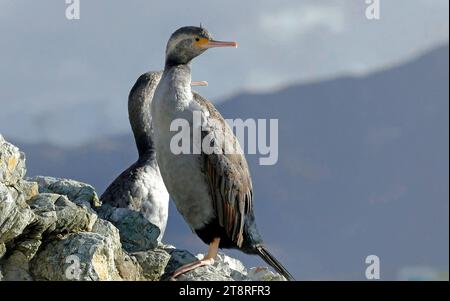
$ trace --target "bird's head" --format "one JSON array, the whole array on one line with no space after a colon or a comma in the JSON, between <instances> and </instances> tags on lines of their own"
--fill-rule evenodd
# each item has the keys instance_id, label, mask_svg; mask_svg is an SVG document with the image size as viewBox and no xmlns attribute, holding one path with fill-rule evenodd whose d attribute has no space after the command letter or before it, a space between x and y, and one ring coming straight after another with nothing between
<instances>
[{"instance_id":1,"label":"bird's head","mask_svg":"<svg viewBox=\"0 0 450 301\"><path fill-rule=\"evenodd\" d=\"M166 64L173 65L182 64L186 64L210 48L217 47L237 47L237 42L232 42L218 41L214 40L208 31L201 27L187 26L189 27L181 27L172 34L167 44L166 51Z\"/></svg>"}]
</instances>

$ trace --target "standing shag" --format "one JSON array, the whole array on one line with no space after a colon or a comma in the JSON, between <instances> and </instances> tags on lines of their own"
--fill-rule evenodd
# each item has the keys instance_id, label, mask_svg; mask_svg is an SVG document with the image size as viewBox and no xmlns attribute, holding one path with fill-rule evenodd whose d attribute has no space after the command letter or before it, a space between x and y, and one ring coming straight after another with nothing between
<instances>
[{"instance_id":1,"label":"standing shag","mask_svg":"<svg viewBox=\"0 0 450 301\"><path fill-rule=\"evenodd\" d=\"M109 186L102 195L100 199L102 203L108 204L114 207L128 208L136 211L140 211L145 217L149 221L160 229L160 233L158 240L160 241L163 235L167 224L169 200L169 195L160 174L159 168L156 159L155 149L151 134L152 128L152 120L150 108L155 89L163 73L161 72L149 72L140 76L131 90L128 99L128 109L129 119L134 136L139 156L137 161L119 175Z\"/></svg>"},{"instance_id":2,"label":"standing shag","mask_svg":"<svg viewBox=\"0 0 450 301\"><path fill-rule=\"evenodd\" d=\"M256 227L253 209L253 199L252 184L247 162L236 138L221 115L210 102L192 91L190 86L191 78L191 60L211 47L238 47L236 42L214 41L208 31L200 27L182 27L173 33L167 44L165 68L155 93L151 109L153 113L154 135L157 159L164 182L175 203L178 210L191 228L209 247L208 254L201 260L184 266L175 271L174 277L203 265L213 264L219 248L235 248L249 254L257 254L271 266L289 280L294 280L291 275L274 256L268 252ZM204 151L176 154L171 149L172 138L179 133L171 131L171 123L176 119L184 119L190 124L190 141L194 140L194 131L198 132L198 126L202 131L202 137L210 139L208 144L214 146L214 151ZM201 125L195 124L194 111L201 116ZM229 146L235 146L235 152L228 151Z\"/></svg>"},{"instance_id":3,"label":"standing shag","mask_svg":"<svg viewBox=\"0 0 450 301\"><path fill-rule=\"evenodd\" d=\"M165 231L168 215L169 195L161 177L158 165L156 160L155 149L152 137L152 118L150 108L154 92L163 72L162 71L146 73L140 76L131 90L128 99L128 108L129 118L138 151L139 157L137 161L119 175L109 186L101 196L101 201L114 207L128 208L142 213L146 219L159 228L160 232L158 239L160 242ZM208 84L205 82L192 82L191 84L195 86L201 86Z\"/></svg>"}]
</instances>

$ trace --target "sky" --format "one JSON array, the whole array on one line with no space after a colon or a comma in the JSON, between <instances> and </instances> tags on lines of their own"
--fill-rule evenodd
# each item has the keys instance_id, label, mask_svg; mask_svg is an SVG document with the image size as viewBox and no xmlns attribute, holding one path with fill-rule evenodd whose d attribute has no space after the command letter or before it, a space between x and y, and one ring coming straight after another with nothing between
<instances>
[{"instance_id":1,"label":"sky","mask_svg":"<svg viewBox=\"0 0 450 301\"><path fill-rule=\"evenodd\" d=\"M223 101L229 96L245 91L256 92L272 91L291 84L317 81L344 75L361 75L399 64L448 41L449 2L445 0L380 0L380 20L367 20L365 12L367 5L364 0L316 0L264 1L153 1L139 0L115 2L104 0L80 0L80 20L67 20L65 14L67 4L62 0L0 0L0 133L7 137L28 142L50 142L60 145L74 146L104 136L129 132L127 116L127 97L130 89L139 75L147 71L161 69L164 62L164 51L167 40L171 33L181 26L202 24L218 39L239 41L239 49L212 49L193 62L193 80L208 80L209 87L199 88L201 93L215 102Z\"/></svg>"}]
</instances>

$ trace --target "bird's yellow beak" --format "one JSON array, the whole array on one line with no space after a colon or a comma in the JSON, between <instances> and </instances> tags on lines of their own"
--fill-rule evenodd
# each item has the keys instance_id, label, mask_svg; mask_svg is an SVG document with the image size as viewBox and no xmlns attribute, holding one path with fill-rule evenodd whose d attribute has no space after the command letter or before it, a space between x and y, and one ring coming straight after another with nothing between
<instances>
[{"instance_id":1,"label":"bird's yellow beak","mask_svg":"<svg viewBox=\"0 0 450 301\"><path fill-rule=\"evenodd\" d=\"M208 86L208 82L206 81L192 81L191 84L191 86Z\"/></svg>"},{"instance_id":2,"label":"bird's yellow beak","mask_svg":"<svg viewBox=\"0 0 450 301\"><path fill-rule=\"evenodd\" d=\"M195 45L201 48L205 48L205 49L217 47L233 47L237 48L238 44L237 42L231 41L222 41L210 40L206 38L200 38L199 40L194 42Z\"/></svg>"}]
</instances>

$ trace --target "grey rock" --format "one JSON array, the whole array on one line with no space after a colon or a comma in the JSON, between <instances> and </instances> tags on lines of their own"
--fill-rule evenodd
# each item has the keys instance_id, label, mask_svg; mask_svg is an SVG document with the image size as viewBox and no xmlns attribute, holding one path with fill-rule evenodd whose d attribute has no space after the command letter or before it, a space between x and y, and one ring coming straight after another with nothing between
<instances>
[{"instance_id":1,"label":"grey rock","mask_svg":"<svg viewBox=\"0 0 450 301\"><path fill-rule=\"evenodd\" d=\"M140 265L135 257L131 256L124 251L123 252L123 257L120 257L115 261L116 267L122 280L137 281L146 280L143 269Z\"/></svg>"},{"instance_id":2,"label":"grey rock","mask_svg":"<svg viewBox=\"0 0 450 301\"><path fill-rule=\"evenodd\" d=\"M222 273L236 281L241 281L250 280L247 275L247 271L244 265L239 260L230 257L220 252L219 252L212 266L214 267ZM198 254L197 256L198 260L203 258L203 254Z\"/></svg>"},{"instance_id":3,"label":"grey rock","mask_svg":"<svg viewBox=\"0 0 450 301\"><path fill-rule=\"evenodd\" d=\"M139 252L154 249L158 244L157 238L158 239L160 232L159 228L148 221L141 213L125 208L118 208L112 207L108 204L104 204L97 211L100 217L109 221L115 225L119 229L121 241L124 249L129 252Z\"/></svg>"},{"instance_id":4,"label":"grey rock","mask_svg":"<svg viewBox=\"0 0 450 301\"><path fill-rule=\"evenodd\" d=\"M57 223L58 217L56 210L55 202L57 201L60 196L53 194L39 194L31 199L29 202L31 209L35 215L36 218L30 226L32 226L33 233L35 238L41 239L43 233L51 233L55 231Z\"/></svg>"},{"instance_id":5,"label":"grey rock","mask_svg":"<svg viewBox=\"0 0 450 301\"><path fill-rule=\"evenodd\" d=\"M6 252L6 247L4 243L0 243L0 260Z\"/></svg>"},{"instance_id":6,"label":"grey rock","mask_svg":"<svg viewBox=\"0 0 450 301\"><path fill-rule=\"evenodd\" d=\"M62 195L65 195L68 199L77 204L83 204L90 207L96 207L100 206L100 202L97 194L94 189L91 185L73 180L67 179L54 178L52 177L37 176L29 179L31 181L37 182L39 186L39 192L44 193L54 193Z\"/></svg>"},{"instance_id":7,"label":"grey rock","mask_svg":"<svg viewBox=\"0 0 450 301\"><path fill-rule=\"evenodd\" d=\"M158 246L157 247L161 249L163 249L169 253L170 254L175 248L176 250L176 247L170 244L162 243L163 242L158 242Z\"/></svg>"},{"instance_id":8,"label":"grey rock","mask_svg":"<svg viewBox=\"0 0 450 301\"><path fill-rule=\"evenodd\" d=\"M0 244L0 263L2 258L6 252L6 248L5 244L1 243ZM4 277L3 277L1 265L0 266L0 280L1 282Z\"/></svg>"},{"instance_id":9,"label":"grey rock","mask_svg":"<svg viewBox=\"0 0 450 301\"><path fill-rule=\"evenodd\" d=\"M254 281L286 281L286 279L281 275L277 273L270 271L269 268L265 267L254 267L249 270L248 275L249 280Z\"/></svg>"},{"instance_id":10,"label":"grey rock","mask_svg":"<svg viewBox=\"0 0 450 301\"><path fill-rule=\"evenodd\" d=\"M40 247L43 236L62 234L73 232L83 231L91 229L97 217L96 215L91 214L81 207L69 202L66 197L57 194L43 193L34 197L29 201L30 207L33 213L33 218L18 237L8 244L8 249L13 250L15 253L20 252L28 261L32 259Z\"/></svg>"},{"instance_id":11,"label":"grey rock","mask_svg":"<svg viewBox=\"0 0 450 301\"><path fill-rule=\"evenodd\" d=\"M195 269L179 276L175 279L171 278L176 269L184 265L198 260L203 258L202 254L195 256L184 250L173 250L171 254L171 258L161 279L162 280L193 281L285 281L284 277L271 271L267 268L251 268L248 272L243 264L239 260L230 257L220 252L217 255L213 264Z\"/></svg>"},{"instance_id":12,"label":"grey rock","mask_svg":"<svg viewBox=\"0 0 450 301\"><path fill-rule=\"evenodd\" d=\"M180 281L233 281L234 279L230 276L215 268L214 266L209 265L207 266L200 267L194 270L184 274L181 275L175 280Z\"/></svg>"},{"instance_id":13,"label":"grey rock","mask_svg":"<svg viewBox=\"0 0 450 301\"><path fill-rule=\"evenodd\" d=\"M213 265L203 266L196 269L188 272L179 276L175 279L171 279L173 274L180 266L197 261L199 259L189 252L185 250L177 250L179 249L171 251L171 257L166 267L165 272L161 278L161 280L193 281L231 281L234 279L225 271L220 269Z\"/></svg>"},{"instance_id":14,"label":"grey rock","mask_svg":"<svg viewBox=\"0 0 450 301\"><path fill-rule=\"evenodd\" d=\"M13 240L8 246L9 249L14 250L15 253L20 252L27 261L31 260L36 253L41 244L41 242L44 233L52 233L56 227L57 217L54 202L51 198L44 194L42 194L34 197L29 201L31 209L34 215L32 220L18 237Z\"/></svg>"},{"instance_id":15,"label":"grey rock","mask_svg":"<svg viewBox=\"0 0 450 301\"><path fill-rule=\"evenodd\" d=\"M164 273L166 267L171 257L171 255L163 249L157 248L156 249L143 252L132 253L131 256L135 258L143 270L143 275L146 280L150 280L152 281L159 280Z\"/></svg>"},{"instance_id":16,"label":"grey rock","mask_svg":"<svg viewBox=\"0 0 450 301\"><path fill-rule=\"evenodd\" d=\"M0 280L171 280L174 271L181 266L198 260L202 255L195 256L184 250L178 250L173 246L157 242L160 232L159 228L148 221L141 213L125 208L114 208L107 204L101 206L94 188L90 185L72 180L47 177L36 177L25 181L25 156L18 148L7 142L0 135ZM202 267L179 276L176 280L189 281L282 280L285 278L265 268L254 268L247 270L240 261L219 253L213 265Z\"/></svg>"},{"instance_id":17,"label":"grey rock","mask_svg":"<svg viewBox=\"0 0 450 301\"><path fill-rule=\"evenodd\" d=\"M38 239L33 237L29 237L28 234L29 233L25 233L21 235L11 243L8 243L7 248L15 253L22 253L21 257L23 256L27 261L31 260L38 250L41 244L41 240Z\"/></svg>"},{"instance_id":18,"label":"grey rock","mask_svg":"<svg viewBox=\"0 0 450 301\"><path fill-rule=\"evenodd\" d=\"M8 185L13 185L25 176L26 172L25 161L25 157L24 153L20 151L17 147L9 143L0 135L0 183Z\"/></svg>"},{"instance_id":19,"label":"grey rock","mask_svg":"<svg viewBox=\"0 0 450 301\"><path fill-rule=\"evenodd\" d=\"M33 279L29 272L29 263L27 257L22 252L18 251L14 251L11 256L9 256L6 260L2 260L2 264L1 264L4 280L11 281L32 281Z\"/></svg>"},{"instance_id":20,"label":"grey rock","mask_svg":"<svg viewBox=\"0 0 450 301\"><path fill-rule=\"evenodd\" d=\"M19 203L27 203L32 197L36 196L39 192L38 190L38 186L36 182L31 182L20 179L13 185L8 186L8 190L9 190L14 200Z\"/></svg>"},{"instance_id":21,"label":"grey rock","mask_svg":"<svg viewBox=\"0 0 450 301\"><path fill-rule=\"evenodd\" d=\"M121 247L119 231L113 224L108 221L102 219L98 219L95 223L92 228L92 233L97 233L105 237L109 237L112 241L114 245L115 249L114 251L121 249Z\"/></svg>"},{"instance_id":22,"label":"grey rock","mask_svg":"<svg viewBox=\"0 0 450 301\"><path fill-rule=\"evenodd\" d=\"M44 246L36 255L31 262L31 270L32 274L36 280L81 280L85 281L94 280L122 280L115 264L113 240L96 233L82 232L69 234L60 240L53 240Z\"/></svg>"},{"instance_id":23,"label":"grey rock","mask_svg":"<svg viewBox=\"0 0 450 301\"><path fill-rule=\"evenodd\" d=\"M46 194L50 197L55 198L55 206L57 218L56 229L54 230L60 233L66 233L84 231L91 231L94 224L97 219L97 215L92 211L77 205L68 200L66 196L62 195L52 194Z\"/></svg>"},{"instance_id":24,"label":"grey rock","mask_svg":"<svg viewBox=\"0 0 450 301\"><path fill-rule=\"evenodd\" d=\"M35 257L31 262L31 270L36 280L142 280L144 279L142 269L134 258L131 257L122 250L118 230L109 222L98 218L92 227L92 232L70 233L60 240L54 239L43 246Z\"/></svg>"},{"instance_id":25,"label":"grey rock","mask_svg":"<svg viewBox=\"0 0 450 301\"><path fill-rule=\"evenodd\" d=\"M1 183L0 184L0 243L4 243L9 241L20 235L26 227L33 219L34 215L29 207L25 202L21 202L20 199L16 200L12 196L8 187Z\"/></svg>"},{"instance_id":26,"label":"grey rock","mask_svg":"<svg viewBox=\"0 0 450 301\"><path fill-rule=\"evenodd\" d=\"M111 239L113 248L115 265L120 276L123 280L144 280L143 272L141 267L135 258L131 257L125 252L123 251L120 239L119 231L113 224L108 221L98 218L93 227L91 232L97 233L103 236Z\"/></svg>"},{"instance_id":27,"label":"grey rock","mask_svg":"<svg viewBox=\"0 0 450 301\"><path fill-rule=\"evenodd\" d=\"M57 239L54 235L57 234L84 230L92 228L93 218L82 208L68 201L66 197L55 194L43 193L34 197L29 201L31 209L33 213L33 218L20 235L8 244L8 248L12 254L7 258L2 261L5 280L32 280L29 271L29 262L34 257L42 243L43 236L53 235L53 239Z\"/></svg>"}]
</instances>

